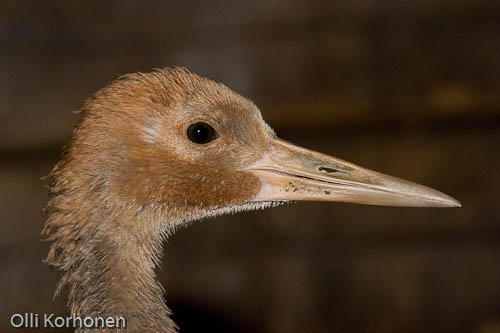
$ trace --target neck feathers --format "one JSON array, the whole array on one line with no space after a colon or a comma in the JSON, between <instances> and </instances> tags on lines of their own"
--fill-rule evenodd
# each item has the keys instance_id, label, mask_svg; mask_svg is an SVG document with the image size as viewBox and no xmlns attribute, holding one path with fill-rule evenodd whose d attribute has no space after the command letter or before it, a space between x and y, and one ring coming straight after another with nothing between
<instances>
[{"instance_id":1,"label":"neck feathers","mask_svg":"<svg viewBox=\"0 0 500 333\"><path fill-rule=\"evenodd\" d=\"M177 327L169 317L170 312L163 298L163 287L156 281L154 270L160 259L162 251L162 242L166 235L160 228L152 228L157 224L147 220L156 218L152 207L131 207L113 201L112 197L106 195L106 188L96 182L84 184L74 187L75 181L70 179L62 161L52 172L54 181L51 185L51 191L56 195L49 203L45 211L48 216L48 220L42 234L42 239L51 243L50 251L45 261L63 272L62 277L57 287L56 295L60 293L65 286L69 289L68 304L72 312L80 316L123 316L127 321L128 331L175 332Z\"/></svg>"}]
</instances>

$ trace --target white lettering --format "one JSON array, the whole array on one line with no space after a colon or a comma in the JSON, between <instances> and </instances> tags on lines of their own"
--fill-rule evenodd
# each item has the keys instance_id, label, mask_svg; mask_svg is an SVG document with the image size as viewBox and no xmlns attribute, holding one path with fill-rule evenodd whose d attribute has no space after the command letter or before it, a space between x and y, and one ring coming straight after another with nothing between
<instances>
[{"instance_id":1,"label":"white lettering","mask_svg":"<svg viewBox=\"0 0 500 333\"><path fill-rule=\"evenodd\" d=\"M69 316L57 316L54 314L43 314L43 315L42 328L63 328L86 329L127 329L127 322L125 318L120 316L115 317L109 316L102 316L90 317L92 316L81 317L74 313ZM39 328L39 318L42 314L32 313L16 313L10 315L10 325L15 328Z\"/></svg>"},{"instance_id":2,"label":"white lettering","mask_svg":"<svg viewBox=\"0 0 500 333\"><path fill-rule=\"evenodd\" d=\"M126 329L126 322L125 318L120 316L121 317L115 317L115 328L122 329Z\"/></svg>"},{"instance_id":3,"label":"white lettering","mask_svg":"<svg viewBox=\"0 0 500 333\"><path fill-rule=\"evenodd\" d=\"M94 322L93 318L89 317L84 317L83 322L84 327L87 328L93 328Z\"/></svg>"},{"instance_id":4,"label":"white lettering","mask_svg":"<svg viewBox=\"0 0 500 333\"><path fill-rule=\"evenodd\" d=\"M18 314L12 314L10 318L10 322L13 327L17 328L21 327L24 323L24 319L22 315ZM14 322L15 318L19 318L19 323Z\"/></svg>"},{"instance_id":5,"label":"white lettering","mask_svg":"<svg viewBox=\"0 0 500 333\"><path fill-rule=\"evenodd\" d=\"M97 328L108 328L105 325L104 318L102 317L96 317L95 320L94 327ZM111 317L106 317L109 318Z\"/></svg>"},{"instance_id":6,"label":"white lettering","mask_svg":"<svg viewBox=\"0 0 500 333\"><path fill-rule=\"evenodd\" d=\"M65 319L62 317L57 317L54 319L54 323L56 327L61 328L65 326Z\"/></svg>"},{"instance_id":7,"label":"white lettering","mask_svg":"<svg viewBox=\"0 0 500 333\"><path fill-rule=\"evenodd\" d=\"M82 326L82 318L78 316L75 315L75 313L72 314L73 326L71 327L76 328L81 328ZM78 325L77 323L78 321Z\"/></svg>"},{"instance_id":8,"label":"white lettering","mask_svg":"<svg viewBox=\"0 0 500 333\"><path fill-rule=\"evenodd\" d=\"M115 319L112 317L107 317L106 320L105 327L108 328L115 328Z\"/></svg>"},{"instance_id":9,"label":"white lettering","mask_svg":"<svg viewBox=\"0 0 500 333\"><path fill-rule=\"evenodd\" d=\"M45 328L49 327L53 328L55 327L53 323L52 322L52 316L53 318L54 314L49 314L51 315L44 314L44 326Z\"/></svg>"}]
</instances>

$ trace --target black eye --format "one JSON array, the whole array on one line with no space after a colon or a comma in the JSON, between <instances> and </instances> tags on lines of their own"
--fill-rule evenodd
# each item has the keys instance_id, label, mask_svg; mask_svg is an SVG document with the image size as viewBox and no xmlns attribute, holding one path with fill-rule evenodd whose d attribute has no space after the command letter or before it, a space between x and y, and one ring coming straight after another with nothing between
<instances>
[{"instance_id":1,"label":"black eye","mask_svg":"<svg viewBox=\"0 0 500 333\"><path fill-rule=\"evenodd\" d=\"M205 144L217 138L218 134L209 124L202 122L197 122L190 125L187 130L187 137L193 142L199 144Z\"/></svg>"}]
</instances>

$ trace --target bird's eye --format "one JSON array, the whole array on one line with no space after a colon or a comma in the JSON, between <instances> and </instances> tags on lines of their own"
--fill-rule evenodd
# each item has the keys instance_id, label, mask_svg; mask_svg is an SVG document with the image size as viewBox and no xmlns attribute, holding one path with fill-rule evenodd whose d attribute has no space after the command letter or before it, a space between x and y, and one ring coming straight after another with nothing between
<instances>
[{"instance_id":1,"label":"bird's eye","mask_svg":"<svg viewBox=\"0 0 500 333\"><path fill-rule=\"evenodd\" d=\"M190 125L187 130L187 137L193 142L197 144L205 144L216 139L219 135L213 128L213 127L206 123L202 122L197 122Z\"/></svg>"}]
</instances>

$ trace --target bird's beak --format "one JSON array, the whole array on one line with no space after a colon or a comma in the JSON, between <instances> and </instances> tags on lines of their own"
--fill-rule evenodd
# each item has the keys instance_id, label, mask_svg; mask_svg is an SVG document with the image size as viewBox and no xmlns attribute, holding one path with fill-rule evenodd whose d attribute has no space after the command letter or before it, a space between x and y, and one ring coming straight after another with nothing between
<instances>
[{"instance_id":1,"label":"bird's beak","mask_svg":"<svg viewBox=\"0 0 500 333\"><path fill-rule=\"evenodd\" d=\"M297 200L314 201L333 201L375 205L421 207L460 207L461 205L458 201L447 195L428 187L387 175L372 171L334 157L300 147L279 139L273 139L269 149L262 158L248 168L247 170L257 176L261 182L261 190L252 201L258 202L267 201L293 201Z\"/></svg>"}]
</instances>

